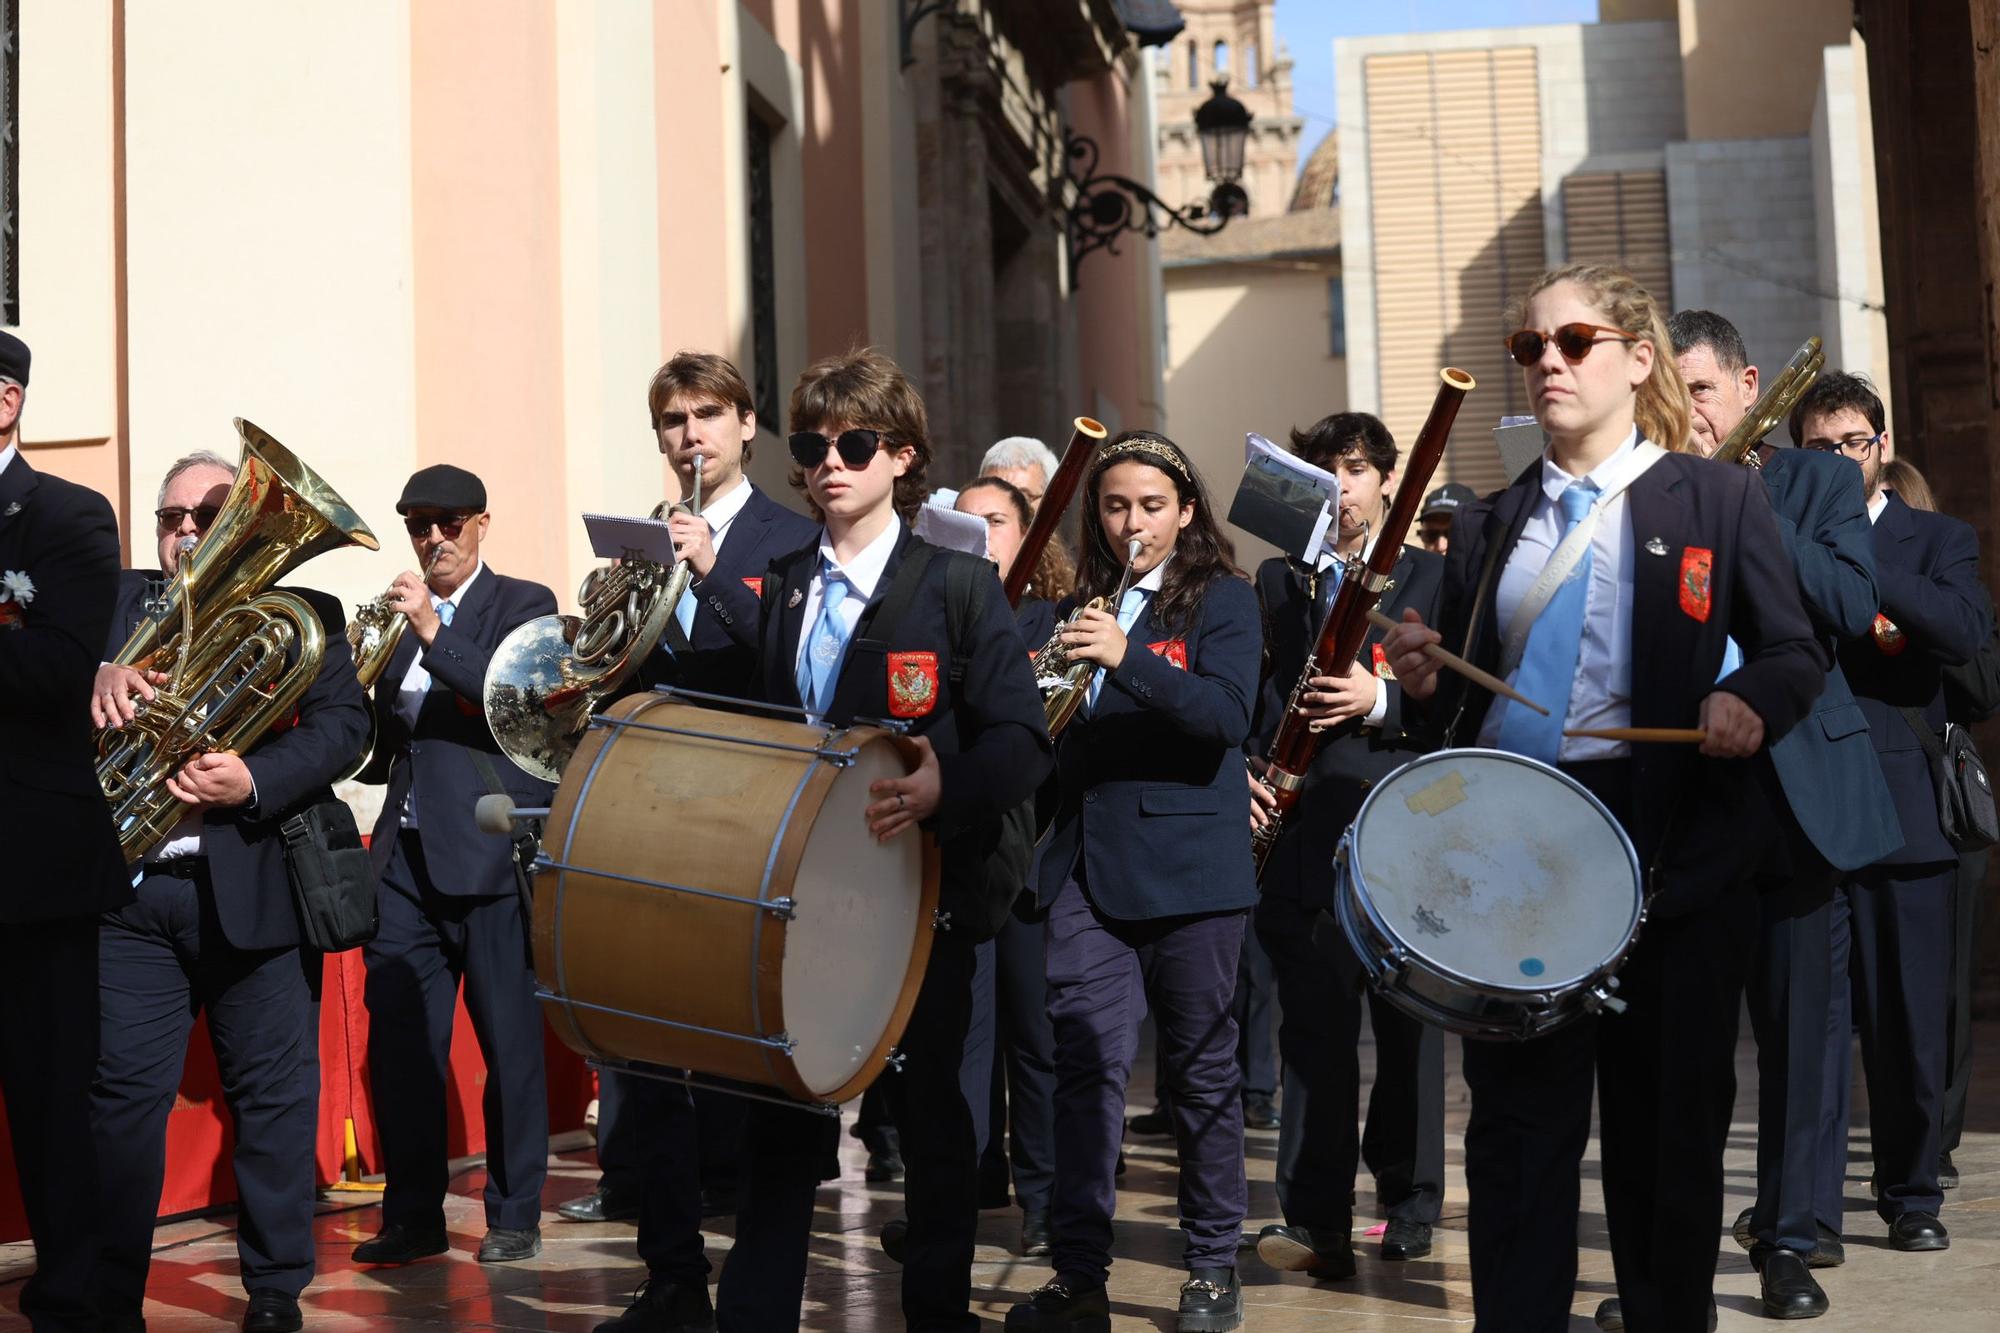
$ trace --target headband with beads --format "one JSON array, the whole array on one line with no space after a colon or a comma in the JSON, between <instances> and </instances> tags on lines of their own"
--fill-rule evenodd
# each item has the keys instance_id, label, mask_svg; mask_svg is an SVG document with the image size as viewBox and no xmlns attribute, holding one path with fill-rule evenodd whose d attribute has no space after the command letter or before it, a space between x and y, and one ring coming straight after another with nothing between
<instances>
[{"instance_id":1,"label":"headband with beads","mask_svg":"<svg viewBox=\"0 0 2000 1333\"><path fill-rule=\"evenodd\" d=\"M1187 465L1167 442L1157 437L1145 435L1137 435L1106 447L1099 453L1095 469L1100 474L1114 464L1135 455L1150 463L1174 474L1192 491L1195 483Z\"/></svg>"}]
</instances>

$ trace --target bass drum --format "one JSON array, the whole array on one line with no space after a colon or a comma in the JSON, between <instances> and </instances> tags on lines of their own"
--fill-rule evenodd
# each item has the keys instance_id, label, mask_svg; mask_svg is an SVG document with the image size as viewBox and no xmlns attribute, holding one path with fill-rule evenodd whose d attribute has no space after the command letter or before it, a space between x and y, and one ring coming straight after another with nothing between
<instances>
[{"instance_id":1,"label":"bass drum","mask_svg":"<svg viewBox=\"0 0 2000 1333\"><path fill-rule=\"evenodd\" d=\"M905 834L884 845L870 837L864 819L870 782L909 772L896 737L875 727L832 731L795 722L697 707L666 692L632 696L609 707L583 736L550 807L533 911L533 955L545 1008L559 1037L587 1057L689 1070L758 1085L804 1102L838 1103L858 1096L881 1071L908 1018L927 962L938 890L938 855L932 838Z\"/></svg>"},{"instance_id":2,"label":"bass drum","mask_svg":"<svg viewBox=\"0 0 2000 1333\"><path fill-rule=\"evenodd\" d=\"M1600 801L1572 778L1539 761L1500 751L1458 748L1420 757L1384 778L1367 797L1336 851L1336 913L1343 932L1377 989L1399 1008L1422 1021L1476 1038L1525 1040L1603 1008L1618 1009L1615 973L1635 941L1643 915L1643 883L1636 854L1624 830Z\"/></svg>"}]
</instances>

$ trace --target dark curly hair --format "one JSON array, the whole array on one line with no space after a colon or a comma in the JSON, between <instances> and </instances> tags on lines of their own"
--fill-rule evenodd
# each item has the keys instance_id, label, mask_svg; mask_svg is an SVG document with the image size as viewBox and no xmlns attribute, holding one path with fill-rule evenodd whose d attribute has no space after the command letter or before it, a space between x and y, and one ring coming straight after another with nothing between
<instances>
[{"instance_id":1,"label":"dark curly hair","mask_svg":"<svg viewBox=\"0 0 2000 1333\"><path fill-rule=\"evenodd\" d=\"M806 368L794 386L788 407L790 432L819 431L831 424L878 430L886 447L911 447L915 454L909 469L894 482L894 505L904 522L911 522L929 490L925 478L932 456L924 400L894 360L874 348L866 347L823 359ZM815 518L823 518L807 487L803 469L793 464L789 483L803 495Z\"/></svg>"},{"instance_id":2,"label":"dark curly hair","mask_svg":"<svg viewBox=\"0 0 2000 1333\"><path fill-rule=\"evenodd\" d=\"M1872 430L1879 435L1886 429L1887 421L1883 403L1866 376L1846 372L1834 371L1819 376L1797 401L1789 417L1789 429L1794 445L1802 444L1805 420L1810 416L1827 415L1849 409L1856 410L1866 417Z\"/></svg>"},{"instance_id":3,"label":"dark curly hair","mask_svg":"<svg viewBox=\"0 0 2000 1333\"><path fill-rule=\"evenodd\" d=\"M1089 473L1083 509L1084 536L1078 567L1076 598L1110 597L1125 570L1125 557L1105 536L1099 513L1102 476L1113 466L1132 461L1153 467L1172 482L1179 504L1195 506L1190 523L1179 532L1155 608L1161 619L1174 632L1186 632L1210 583L1221 577L1245 577L1235 563L1233 545L1216 522L1205 486L1183 449L1169 439L1154 432L1128 430L1103 446Z\"/></svg>"},{"instance_id":4,"label":"dark curly hair","mask_svg":"<svg viewBox=\"0 0 2000 1333\"><path fill-rule=\"evenodd\" d=\"M1307 430L1291 429L1290 440L1292 451L1307 462L1330 471L1343 456L1357 452L1385 479L1397 466L1399 451L1386 425L1378 418L1368 413L1344 412L1325 416Z\"/></svg>"}]
</instances>

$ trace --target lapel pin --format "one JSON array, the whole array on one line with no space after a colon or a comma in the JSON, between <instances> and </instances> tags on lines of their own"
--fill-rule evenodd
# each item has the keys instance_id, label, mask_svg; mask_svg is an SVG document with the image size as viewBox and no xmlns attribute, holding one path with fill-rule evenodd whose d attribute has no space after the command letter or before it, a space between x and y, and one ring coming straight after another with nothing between
<instances>
[{"instance_id":1,"label":"lapel pin","mask_svg":"<svg viewBox=\"0 0 2000 1333\"><path fill-rule=\"evenodd\" d=\"M803 600L804 595L802 590L795 588L792 592L786 604L787 609L794 609L798 607Z\"/></svg>"},{"instance_id":2,"label":"lapel pin","mask_svg":"<svg viewBox=\"0 0 2000 1333\"><path fill-rule=\"evenodd\" d=\"M10 502L1 516L10 517L17 515L21 511L23 507L20 501L16 501Z\"/></svg>"},{"instance_id":3,"label":"lapel pin","mask_svg":"<svg viewBox=\"0 0 2000 1333\"><path fill-rule=\"evenodd\" d=\"M1664 556L1668 554L1668 549L1665 543L1656 536L1649 539L1645 544L1645 550L1650 554L1656 556Z\"/></svg>"}]
</instances>

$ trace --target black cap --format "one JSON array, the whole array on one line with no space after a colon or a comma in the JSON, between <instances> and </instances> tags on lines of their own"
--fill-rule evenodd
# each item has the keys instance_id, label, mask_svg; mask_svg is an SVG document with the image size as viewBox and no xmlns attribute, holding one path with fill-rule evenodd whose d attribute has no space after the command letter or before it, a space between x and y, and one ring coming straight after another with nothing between
<instances>
[{"instance_id":1,"label":"black cap","mask_svg":"<svg viewBox=\"0 0 2000 1333\"><path fill-rule=\"evenodd\" d=\"M1477 499L1471 487L1456 483L1447 483L1430 492L1425 498L1420 517L1425 518L1441 514L1452 514L1463 505Z\"/></svg>"},{"instance_id":2,"label":"black cap","mask_svg":"<svg viewBox=\"0 0 2000 1333\"><path fill-rule=\"evenodd\" d=\"M485 512L487 501L484 485L476 475L464 469L448 464L438 464L420 470L410 477L396 506L397 513L407 515L414 507L462 513Z\"/></svg>"},{"instance_id":3,"label":"black cap","mask_svg":"<svg viewBox=\"0 0 2000 1333\"><path fill-rule=\"evenodd\" d=\"M24 387L28 384L31 359L31 352L27 344L11 333L0 331L0 376L13 380Z\"/></svg>"}]
</instances>

